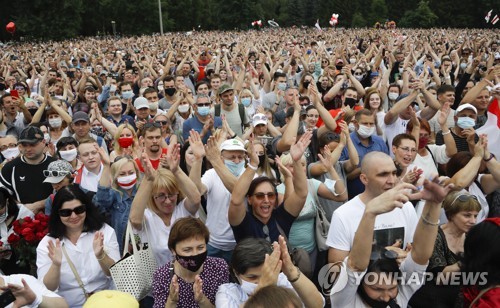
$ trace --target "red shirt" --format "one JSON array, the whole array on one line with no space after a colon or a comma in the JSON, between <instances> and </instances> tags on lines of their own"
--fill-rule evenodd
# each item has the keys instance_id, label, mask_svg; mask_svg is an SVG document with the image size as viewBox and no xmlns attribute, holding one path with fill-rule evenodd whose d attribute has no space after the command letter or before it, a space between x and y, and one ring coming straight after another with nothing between
<instances>
[{"instance_id":1,"label":"red shirt","mask_svg":"<svg viewBox=\"0 0 500 308\"><path fill-rule=\"evenodd\" d=\"M333 116L331 117L335 118L341 110L340 107L339 109L335 109L329 110L329 113ZM320 117L316 125L318 128L322 126L323 125L323 121ZM354 108L355 111L359 111L360 110L364 108L361 106L355 105ZM339 127L338 124L342 119L339 119L335 122L337 122L337 127ZM339 128L338 132L335 133L340 133L340 129Z\"/></svg>"},{"instance_id":2,"label":"red shirt","mask_svg":"<svg viewBox=\"0 0 500 308\"><path fill-rule=\"evenodd\" d=\"M152 165L153 169L157 170L159 166L160 160L161 159L154 160L150 159L150 161ZM144 169L139 158L136 158L135 160L137 164L140 171L140 172L144 173ZM160 157L167 154L167 148L162 148L162 153Z\"/></svg>"}]
</instances>

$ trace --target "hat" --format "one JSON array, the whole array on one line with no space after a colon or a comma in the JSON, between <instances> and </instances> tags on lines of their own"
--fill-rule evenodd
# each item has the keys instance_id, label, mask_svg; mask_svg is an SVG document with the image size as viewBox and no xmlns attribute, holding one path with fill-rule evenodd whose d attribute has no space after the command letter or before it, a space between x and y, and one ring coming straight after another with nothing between
<instances>
[{"instance_id":1,"label":"hat","mask_svg":"<svg viewBox=\"0 0 500 308\"><path fill-rule=\"evenodd\" d=\"M83 306L85 308L99 308L103 307L112 308L138 308L139 304L135 298L131 294L115 290L104 290L95 293L87 300Z\"/></svg>"},{"instance_id":2,"label":"hat","mask_svg":"<svg viewBox=\"0 0 500 308\"><path fill-rule=\"evenodd\" d=\"M135 99L134 103L134 107L137 109L149 108L149 104L147 99L144 97L139 97Z\"/></svg>"},{"instance_id":3,"label":"hat","mask_svg":"<svg viewBox=\"0 0 500 308\"><path fill-rule=\"evenodd\" d=\"M76 123L80 121L84 121L88 123L90 123L90 120L88 114L82 111L78 111L73 114L73 118L72 123Z\"/></svg>"},{"instance_id":4,"label":"hat","mask_svg":"<svg viewBox=\"0 0 500 308\"><path fill-rule=\"evenodd\" d=\"M255 126L262 124L267 125L268 120L266 115L261 113L256 113L253 117L252 121L253 127L257 127Z\"/></svg>"},{"instance_id":5,"label":"hat","mask_svg":"<svg viewBox=\"0 0 500 308\"><path fill-rule=\"evenodd\" d=\"M59 160L51 162L48 166L46 171L45 169L44 171L44 176L45 174L46 178L43 183L51 183L53 184L60 183L65 177L73 172L73 169L70 163L64 160Z\"/></svg>"},{"instance_id":6,"label":"hat","mask_svg":"<svg viewBox=\"0 0 500 308\"><path fill-rule=\"evenodd\" d=\"M345 62L341 59L337 59L335 63L337 64L342 63L343 63Z\"/></svg>"},{"instance_id":7,"label":"hat","mask_svg":"<svg viewBox=\"0 0 500 308\"><path fill-rule=\"evenodd\" d=\"M464 104L463 104L459 106L456 110L455 114L457 114L465 109L469 109L473 110L477 115L477 108L472 105L468 103Z\"/></svg>"},{"instance_id":8,"label":"hat","mask_svg":"<svg viewBox=\"0 0 500 308\"><path fill-rule=\"evenodd\" d=\"M212 62L211 64L208 64L205 69L205 71L211 70L215 70L215 66Z\"/></svg>"},{"instance_id":9,"label":"hat","mask_svg":"<svg viewBox=\"0 0 500 308\"><path fill-rule=\"evenodd\" d=\"M220 149L222 151L226 150L231 151L242 151L246 152L246 150L244 147L243 143L237 139L229 139L227 140L226 140L221 144Z\"/></svg>"},{"instance_id":10,"label":"hat","mask_svg":"<svg viewBox=\"0 0 500 308\"><path fill-rule=\"evenodd\" d=\"M226 92L231 90L235 90L230 85L226 84L225 84L221 86L218 91L218 94L221 95Z\"/></svg>"},{"instance_id":11,"label":"hat","mask_svg":"<svg viewBox=\"0 0 500 308\"><path fill-rule=\"evenodd\" d=\"M44 135L40 128L33 126L29 126L23 130L22 131L20 135L18 143L25 143L34 144L40 141L44 140Z\"/></svg>"}]
</instances>

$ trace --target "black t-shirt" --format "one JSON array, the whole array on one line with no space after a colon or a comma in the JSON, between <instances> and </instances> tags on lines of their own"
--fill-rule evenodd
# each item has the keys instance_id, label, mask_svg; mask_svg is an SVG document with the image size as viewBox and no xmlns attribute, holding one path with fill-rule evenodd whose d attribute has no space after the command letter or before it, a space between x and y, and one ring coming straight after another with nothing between
<instances>
[{"instance_id":1,"label":"black t-shirt","mask_svg":"<svg viewBox=\"0 0 500 308\"><path fill-rule=\"evenodd\" d=\"M47 170L49 164L56 159L47 156L38 164L35 165L29 164L25 161L23 155L5 164L1 171L0 184L8 190L20 203L25 204L31 203L45 199L53 192L53 186L49 183L43 183L45 177L43 174L43 170Z\"/></svg>"},{"instance_id":2,"label":"black t-shirt","mask_svg":"<svg viewBox=\"0 0 500 308\"><path fill-rule=\"evenodd\" d=\"M458 152L464 151L469 152L469 146L465 137L461 137L457 135L452 131L454 130L450 130L453 138L454 138ZM436 145L443 145L444 143L442 132L441 131L436 134L436 142L435 140ZM476 143L478 142L479 138L477 134L476 133L474 139Z\"/></svg>"}]
</instances>

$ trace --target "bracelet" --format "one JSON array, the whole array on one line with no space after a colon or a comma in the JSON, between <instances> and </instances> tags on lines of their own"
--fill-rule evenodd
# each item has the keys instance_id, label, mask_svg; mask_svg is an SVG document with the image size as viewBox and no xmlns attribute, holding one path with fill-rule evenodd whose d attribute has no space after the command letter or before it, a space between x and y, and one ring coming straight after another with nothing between
<instances>
[{"instance_id":1,"label":"bracelet","mask_svg":"<svg viewBox=\"0 0 500 308\"><path fill-rule=\"evenodd\" d=\"M35 308L37 307L42 303L43 299L42 295L41 295L37 293L34 294L36 294L36 298L32 303L27 306L31 308Z\"/></svg>"},{"instance_id":2,"label":"bracelet","mask_svg":"<svg viewBox=\"0 0 500 308\"><path fill-rule=\"evenodd\" d=\"M256 171L258 170L258 167L255 167L249 163L248 163L247 167L248 167L253 170Z\"/></svg>"},{"instance_id":3,"label":"bracelet","mask_svg":"<svg viewBox=\"0 0 500 308\"><path fill-rule=\"evenodd\" d=\"M99 258L96 256L97 261L101 261L105 258L106 254L105 250L104 252L103 250L102 257Z\"/></svg>"},{"instance_id":4,"label":"bracelet","mask_svg":"<svg viewBox=\"0 0 500 308\"><path fill-rule=\"evenodd\" d=\"M231 136L231 139L233 139L237 137L237 135L235 132L233 136Z\"/></svg>"},{"instance_id":5,"label":"bracelet","mask_svg":"<svg viewBox=\"0 0 500 308\"><path fill-rule=\"evenodd\" d=\"M495 159L495 155L492 153L491 152L489 158L485 159L483 158L484 161L487 162L491 161L494 157Z\"/></svg>"},{"instance_id":6,"label":"bracelet","mask_svg":"<svg viewBox=\"0 0 500 308\"><path fill-rule=\"evenodd\" d=\"M289 280L291 279L287 280L291 283L295 283L300 278L301 274L301 273L300 269L296 266L296 268L298 272L298 274L296 278Z\"/></svg>"},{"instance_id":7,"label":"bracelet","mask_svg":"<svg viewBox=\"0 0 500 308\"><path fill-rule=\"evenodd\" d=\"M439 218L437 223L433 223L428 220L423 216L421 216L423 223L427 225L434 226L439 226L440 222L440 221Z\"/></svg>"},{"instance_id":8,"label":"bracelet","mask_svg":"<svg viewBox=\"0 0 500 308\"><path fill-rule=\"evenodd\" d=\"M448 132L442 132L443 137L445 135L447 135L451 133L451 130L446 131Z\"/></svg>"},{"instance_id":9,"label":"bracelet","mask_svg":"<svg viewBox=\"0 0 500 308\"><path fill-rule=\"evenodd\" d=\"M277 102L276 101L275 105L279 105L281 103Z\"/></svg>"}]
</instances>

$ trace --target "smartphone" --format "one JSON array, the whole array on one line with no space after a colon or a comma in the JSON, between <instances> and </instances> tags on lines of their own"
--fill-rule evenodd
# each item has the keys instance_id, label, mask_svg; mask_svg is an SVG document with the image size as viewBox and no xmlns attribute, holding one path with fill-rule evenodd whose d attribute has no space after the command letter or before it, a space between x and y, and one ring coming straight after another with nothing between
<instances>
[{"instance_id":1,"label":"smartphone","mask_svg":"<svg viewBox=\"0 0 500 308\"><path fill-rule=\"evenodd\" d=\"M88 66L90 67L87 67L87 72L91 74L92 72L92 67Z\"/></svg>"},{"instance_id":2,"label":"smartphone","mask_svg":"<svg viewBox=\"0 0 500 308\"><path fill-rule=\"evenodd\" d=\"M17 90L11 90L10 93L12 97L14 97L19 98L19 94Z\"/></svg>"},{"instance_id":3,"label":"smartphone","mask_svg":"<svg viewBox=\"0 0 500 308\"><path fill-rule=\"evenodd\" d=\"M15 296L13 295L11 290L8 290L0 294L0 308L3 308L9 305L15 301Z\"/></svg>"}]
</instances>

